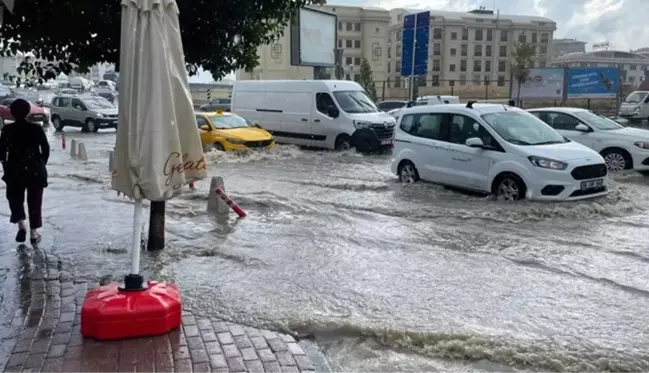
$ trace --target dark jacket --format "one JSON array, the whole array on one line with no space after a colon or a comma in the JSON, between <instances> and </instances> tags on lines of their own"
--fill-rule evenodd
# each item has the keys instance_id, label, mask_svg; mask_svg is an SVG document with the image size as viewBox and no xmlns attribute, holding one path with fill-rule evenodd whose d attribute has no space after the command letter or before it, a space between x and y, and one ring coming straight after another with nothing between
<instances>
[{"instance_id":1,"label":"dark jacket","mask_svg":"<svg viewBox=\"0 0 649 373\"><path fill-rule=\"evenodd\" d=\"M8 184L19 185L26 187L47 187L47 173L46 166L50 153L50 147L44 129L40 125L28 122L24 120L18 120L13 123L7 124L3 127L0 137L0 162L2 162L4 173L2 179Z\"/></svg>"}]
</instances>

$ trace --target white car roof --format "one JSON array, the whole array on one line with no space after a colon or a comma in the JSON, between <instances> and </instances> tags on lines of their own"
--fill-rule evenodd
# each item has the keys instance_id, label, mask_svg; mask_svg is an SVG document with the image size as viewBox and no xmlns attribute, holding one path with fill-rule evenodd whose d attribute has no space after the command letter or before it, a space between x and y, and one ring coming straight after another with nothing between
<instances>
[{"instance_id":1,"label":"white car roof","mask_svg":"<svg viewBox=\"0 0 649 373\"><path fill-rule=\"evenodd\" d=\"M589 111L591 111L587 109L570 107L547 107L543 108L538 108L528 109L527 111L531 112L538 111L550 111L566 113L573 113Z\"/></svg>"},{"instance_id":2,"label":"white car roof","mask_svg":"<svg viewBox=\"0 0 649 373\"><path fill-rule=\"evenodd\" d=\"M521 109L503 104L486 104L474 103L471 108L467 107L467 104L450 104L438 105L416 106L409 108L405 108L401 109L401 115L424 113L459 113L468 114L473 113L479 115L490 113L499 112L512 111L525 112Z\"/></svg>"}]
</instances>

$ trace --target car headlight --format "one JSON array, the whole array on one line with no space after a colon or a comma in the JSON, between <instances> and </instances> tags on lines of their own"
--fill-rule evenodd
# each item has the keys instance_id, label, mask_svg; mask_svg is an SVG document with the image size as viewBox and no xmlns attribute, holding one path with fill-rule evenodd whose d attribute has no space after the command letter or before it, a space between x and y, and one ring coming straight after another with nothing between
<instances>
[{"instance_id":1,"label":"car headlight","mask_svg":"<svg viewBox=\"0 0 649 373\"><path fill-rule=\"evenodd\" d=\"M103 118L104 116L104 115L100 113L96 113L96 116L100 118Z\"/></svg>"},{"instance_id":2,"label":"car headlight","mask_svg":"<svg viewBox=\"0 0 649 373\"><path fill-rule=\"evenodd\" d=\"M635 142L634 145L643 149L649 150L649 142L645 141L637 141L639 142Z\"/></svg>"},{"instance_id":3,"label":"car headlight","mask_svg":"<svg viewBox=\"0 0 649 373\"><path fill-rule=\"evenodd\" d=\"M355 127L358 129L363 129L370 128L372 124L371 123L371 122L356 120L353 121Z\"/></svg>"},{"instance_id":4,"label":"car headlight","mask_svg":"<svg viewBox=\"0 0 649 373\"><path fill-rule=\"evenodd\" d=\"M227 141L232 144L237 145L241 145L245 143L245 140L238 139L232 138L226 138Z\"/></svg>"},{"instance_id":5,"label":"car headlight","mask_svg":"<svg viewBox=\"0 0 649 373\"><path fill-rule=\"evenodd\" d=\"M567 163L551 159L541 157L531 156L528 158L533 165L537 167L556 170L564 170L568 167Z\"/></svg>"}]
</instances>

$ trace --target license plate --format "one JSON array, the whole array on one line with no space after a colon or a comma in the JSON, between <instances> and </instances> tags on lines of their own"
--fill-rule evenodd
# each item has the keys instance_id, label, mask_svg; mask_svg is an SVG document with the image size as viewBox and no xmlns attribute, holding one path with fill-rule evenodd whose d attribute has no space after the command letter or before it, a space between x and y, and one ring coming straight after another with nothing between
<instances>
[{"instance_id":1,"label":"license plate","mask_svg":"<svg viewBox=\"0 0 649 373\"><path fill-rule=\"evenodd\" d=\"M382 140L381 142L381 145L388 145L392 143L392 140L390 139L386 140Z\"/></svg>"},{"instance_id":2,"label":"license plate","mask_svg":"<svg viewBox=\"0 0 649 373\"><path fill-rule=\"evenodd\" d=\"M603 179L595 179L597 180L593 180L581 182L581 190L586 190L591 189L598 188L603 186Z\"/></svg>"}]
</instances>

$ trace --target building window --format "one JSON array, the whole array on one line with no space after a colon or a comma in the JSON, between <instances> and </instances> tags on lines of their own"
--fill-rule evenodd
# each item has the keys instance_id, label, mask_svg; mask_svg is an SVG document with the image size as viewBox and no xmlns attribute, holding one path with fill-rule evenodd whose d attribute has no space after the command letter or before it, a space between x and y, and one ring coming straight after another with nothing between
<instances>
[{"instance_id":1,"label":"building window","mask_svg":"<svg viewBox=\"0 0 649 373\"><path fill-rule=\"evenodd\" d=\"M466 72L467 70L467 60L461 60L460 63L460 71L462 72Z\"/></svg>"},{"instance_id":2,"label":"building window","mask_svg":"<svg viewBox=\"0 0 649 373\"><path fill-rule=\"evenodd\" d=\"M437 56L441 55L441 44L437 43L436 42L433 46L433 55Z\"/></svg>"},{"instance_id":3,"label":"building window","mask_svg":"<svg viewBox=\"0 0 649 373\"><path fill-rule=\"evenodd\" d=\"M355 57L354 60L354 65L356 66L360 66L361 64L361 58L359 57Z\"/></svg>"},{"instance_id":4,"label":"building window","mask_svg":"<svg viewBox=\"0 0 649 373\"><path fill-rule=\"evenodd\" d=\"M402 39L402 34L400 30L398 30L396 34L396 39L397 41L401 41Z\"/></svg>"},{"instance_id":5,"label":"building window","mask_svg":"<svg viewBox=\"0 0 649 373\"><path fill-rule=\"evenodd\" d=\"M527 41L527 37L525 33L521 33L520 35L519 33L518 41L521 43L526 43Z\"/></svg>"},{"instance_id":6,"label":"building window","mask_svg":"<svg viewBox=\"0 0 649 373\"><path fill-rule=\"evenodd\" d=\"M354 81L358 82L360 79L360 74L354 74Z\"/></svg>"},{"instance_id":7,"label":"building window","mask_svg":"<svg viewBox=\"0 0 649 373\"><path fill-rule=\"evenodd\" d=\"M547 45L541 45L539 48L539 54L542 55L547 55Z\"/></svg>"},{"instance_id":8,"label":"building window","mask_svg":"<svg viewBox=\"0 0 649 373\"><path fill-rule=\"evenodd\" d=\"M630 70L635 70L637 69L637 65L633 65L633 64L629 66Z\"/></svg>"},{"instance_id":9,"label":"building window","mask_svg":"<svg viewBox=\"0 0 649 373\"><path fill-rule=\"evenodd\" d=\"M433 60L433 66L432 71L440 71L441 69L441 65L440 60Z\"/></svg>"},{"instance_id":10,"label":"building window","mask_svg":"<svg viewBox=\"0 0 649 373\"><path fill-rule=\"evenodd\" d=\"M474 56L477 57L481 57L482 55L482 45L474 45Z\"/></svg>"},{"instance_id":11,"label":"building window","mask_svg":"<svg viewBox=\"0 0 649 373\"><path fill-rule=\"evenodd\" d=\"M338 28L339 30L343 30L343 22L338 22Z\"/></svg>"},{"instance_id":12,"label":"building window","mask_svg":"<svg viewBox=\"0 0 649 373\"><path fill-rule=\"evenodd\" d=\"M499 56L502 57L507 57L507 46L500 46L499 52Z\"/></svg>"},{"instance_id":13,"label":"building window","mask_svg":"<svg viewBox=\"0 0 649 373\"><path fill-rule=\"evenodd\" d=\"M465 85L466 83L466 76L464 75L460 75L459 80L459 84L461 85Z\"/></svg>"},{"instance_id":14,"label":"building window","mask_svg":"<svg viewBox=\"0 0 649 373\"><path fill-rule=\"evenodd\" d=\"M506 61L499 61L498 66L498 72L506 72Z\"/></svg>"},{"instance_id":15,"label":"building window","mask_svg":"<svg viewBox=\"0 0 649 373\"><path fill-rule=\"evenodd\" d=\"M348 74L345 74L345 80L351 80L350 74L346 73Z\"/></svg>"},{"instance_id":16,"label":"building window","mask_svg":"<svg viewBox=\"0 0 649 373\"><path fill-rule=\"evenodd\" d=\"M348 39L347 41L346 39L346 48L352 48L353 44L353 41Z\"/></svg>"},{"instance_id":17,"label":"building window","mask_svg":"<svg viewBox=\"0 0 649 373\"><path fill-rule=\"evenodd\" d=\"M451 32L451 34L450 39L453 40L457 40L457 32Z\"/></svg>"},{"instance_id":18,"label":"building window","mask_svg":"<svg viewBox=\"0 0 649 373\"><path fill-rule=\"evenodd\" d=\"M346 31L352 31L353 27L353 24L351 22L347 22L346 25Z\"/></svg>"},{"instance_id":19,"label":"building window","mask_svg":"<svg viewBox=\"0 0 649 373\"><path fill-rule=\"evenodd\" d=\"M401 69L401 60L396 60L395 64L394 69L395 72L400 73Z\"/></svg>"},{"instance_id":20,"label":"building window","mask_svg":"<svg viewBox=\"0 0 649 373\"><path fill-rule=\"evenodd\" d=\"M419 87L425 87L426 85L426 75L420 75L418 76L417 77L417 82Z\"/></svg>"},{"instance_id":21,"label":"building window","mask_svg":"<svg viewBox=\"0 0 649 373\"><path fill-rule=\"evenodd\" d=\"M391 63L392 62L388 61L387 68L387 72L389 73L393 72L391 70Z\"/></svg>"},{"instance_id":22,"label":"building window","mask_svg":"<svg viewBox=\"0 0 649 373\"><path fill-rule=\"evenodd\" d=\"M346 65L348 66L352 65L353 61L353 58L351 57L346 57L345 62L346 60Z\"/></svg>"},{"instance_id":23,"label":"building window","mask_svg":"<svg viewBox=\"0 0 649 373\"><path fill-rule=\"evenodd\" d=\"M435 28L433 31L433 38L436 39L442 39L442 29L440 28Z\"/></svg>"},{"instance_id":24,"label":"building window","mask_svg":"<svg viewBox=\"0 0 649 373\"><path fill-rule=\"evenodd\" d=\"M484 72L491 72L491 62L490 60L487 60L485 61Z\"/></svg>"},{"instance_id":25,"label":"building window","mask_svg":"<svg viewBox=\"0 0 649 373\"><path fill-rule=\"evenodd\" d=\"M541 36L541 43L548 43L548 33L542 33Z\"/></svg>"},{"instance_id":26,"label":"building window","mask_svg":"<svg viewBox=\"0 0 649 373\"><path fill-rule=\"evenodd\" d=\"M454 64L450 64L449 67L449 71L454 72L456 71L456 65Z\"/></svg>"},{"instance_id":27,"label":"building window","mask_svg":"<svg viewBox=\"0 0 649 373\"><path fill-rule=\"evenodd\" d=\"M462 46L461 44L461 56L462 56L466 57L468 54L468 46L467 44L463 44Z\"/></svg>"},{"instance_id":28,"label":"building window","mask_svg":"<svg viewBox=\"0 0 649 373\"><path fill-rule=\"evenodd\" d=\"M462 34L462 40L468 40L468 33L469 35L468 29L464 28L466 29L463 29Z\"/></svg>"},{"instance_id":29,"label":"building window","mask_svg":"<svg viewBox=\"0 0 649 373\"><path fill-rule=\"evenodd\" d=\"M491 57L492 55L492 47L491 45L487 45L485 48L485 56L487 57Z\"/></svg>"},{"instance_id":30,"label":"building window","mask_svg":"<svg viewBox=\"0 0 649 373\"><path fill-rule=\"evenodd\" d=\"M354 40L354 48L359 49L361 48L361 40Z\"/></svg>"},{"instance_id":31,"label":"building window","mask_svg":"<svg viewBox=\"0 0 649 373\"><path fill-rule=\"evenodd\" d=\"M486 36L486 41L493 41L493 30L491 29L487 29Z\"/></svg>"},{"instance_id":32,"label":"building window","mask_svg":"<svg viewBox=\"0 0 649 373\"><path fill-rule=\"evenodd\" d=\"M359 31L361 31L361 24L359 23L355 23L354 26L354 30L358 32Z\"/></svg>"},{"instance_id":33,"label":"building window","mask_svg":"<svg viewBox=\"0 0 649 373\"><path fill-rule=\"evenodd\" d=\"M456 56L457 52L457 49L455 48L451 48L450 51L450 55L452 56Z\"/></svg>"},{"instance_id":34,"label":"building window","mask_svg":"<svg viewBox=\"0 0 649 373\"><path fill-rule=\"evenodd\" d=\"M392 48L388 48L388 59L392 58L391 53Z\"/></svg>"},{"instance_id":35,"label":"building window","mask_svg":"<svg viewBox=\"0 0 649 373\"><path fill-rule=\"evenodd\" d=\"M398 14L397 16L397 20L400 21L402 20L402 14Z\"/></svg>"},{"instance_id":36,"label":"building window","mask_svg":"<svg viewBox=\"0 0 649 373\"><path fill-rule=\"evenodd\" d=\"M440 84L439 75L432 75L431 80L431 86L439 86Z\"/></svg>"},{"instance_id":37,"label":"building window","mask_svg":"<svg viewBox=\"0 0 649 373\"><path fill-rule=\"evenodd\" d=\"M508 42L508 31L502 30L501 29L500 36L500 41L503 42Z\"/></svg>"},{"instance_id":38,"label":"building window","mask_svg":"<svg viewBox=\"0 0 649 373\"><path fill-rule=\"evenodd\" d=\"M505 86L505 76L501 76L503 75L499 76L498 75L498 80L497 85L503 87L501 86Z\"/></svg>"},{"instance_id":39,"label":"building window","mask_svg":"<svg viewBox=\"0 0 649 373\"><path fill-rule=\"evenodd\" d=\"M481 72L482 70L482 61L480 60L474 60L473 69L474 72Z\"/></svg>"},{"instance_id":40,"label":"building window","mask_svg":"<svg viewBox=\"0 0 649 373\"><path fill-rule=\"evenodd\" d=\"M375 33L378 34L380 33L380 29L379 28L375 28Z\"/></svg>"},{"instance_id":41,"label":"building window","mask_svg":"<svg viewBox=\"0 0 649 373\"><path fill-rule=\"evenodd\" d=\"M537 43L538 41L538 37L536 32L532 33L532 35L531 42L533 43Z\"/></svg>"},{"instance_id":42,"label":"building window","mask_svg":"<svg viewBox=\"0 0 649 373\"><path fill-rule=\"evenodd\" d=\"M482 41L483 39L483 29L476 29L475 32L475 41Z\"/></svg>"},{"instance_id":43,"label":"building window","mask_svg":"<svg viewBox=\"0 0 649 373\"><path fill-rule=\"evenodd\" d=\"M342 48L343 47L343 43L342 39L339 39L338 42L338 48Z\"/></svg>"},{"instance_id":44,"label":"building window","mask_svg":"<svg viewBox=\"0 0 649 373\"><path fill-rule=\"evenodd\" d=\"M400 88L400 77L398 76L397 75L394 79L394 87L396 88Z\"/></svg>"},{"instance_id":45,"label":"building window","mask_svg":"<svg viewBox=\"0 0 649 373\"><path fill-rule=\"evenodd\" d=\"M402 55L402 48L398 47L396 51L396 56L399 57Z\"/></svg>"},{"instance_id":46,"label":"building window","mask_svg":"<svg viewBox=\"0 0 649 373\"><path fill-rule=\"evenodd\" d=\"M474 75L473 80L473 84L476 85L480 85L481 83L481 76L479 75Z\"/></svg>"},{"instance_id":47,"label":"building window","mask_svg":"<svg viewBox=\"0 0 649 373\"><path fill-rule=\"evenodd\" d=\"M281 55L282 51L282 45L278 43L274 43L271 49L271 58L275 59L279 59Z\"/></svg>"},{"instance_id":48,"label":"building window","mask_svg":"<svg viewBox=\"0 0 649 373\"><path fill-rule=\"evenodd\" d=\"M540 61L539 64L539 68L545 68L547 65L545 61Z\"/></svg>"}]
</instances>

